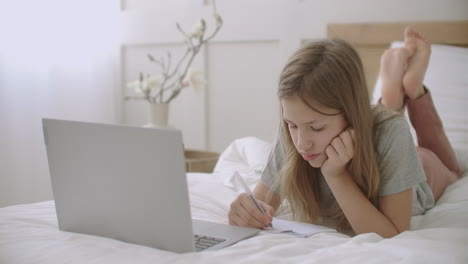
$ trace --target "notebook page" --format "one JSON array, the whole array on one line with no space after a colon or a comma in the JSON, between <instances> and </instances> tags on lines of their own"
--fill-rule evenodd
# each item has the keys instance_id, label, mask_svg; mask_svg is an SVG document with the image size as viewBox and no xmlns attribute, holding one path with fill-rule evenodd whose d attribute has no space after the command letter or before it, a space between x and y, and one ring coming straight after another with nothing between
<instances>
[{"instance_id":1,"label":"notebook page","mask_svg":"<svg viewBox=\"0 0 468 264\"><path fill-rule=\"evenodd\" d=\"M273 218L272 224L273 228L265 230L266 232L275 233L282 233L294 235L300 237L308 237L315 234L322 232L335 232L336 230L326 227L312 224L286 220L275 218Z\"/></svg>"}]
</instances>

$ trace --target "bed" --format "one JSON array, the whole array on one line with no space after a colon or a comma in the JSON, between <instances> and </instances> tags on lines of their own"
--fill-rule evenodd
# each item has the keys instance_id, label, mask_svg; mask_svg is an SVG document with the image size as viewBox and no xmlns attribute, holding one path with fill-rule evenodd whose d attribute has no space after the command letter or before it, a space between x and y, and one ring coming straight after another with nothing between
<instances>
[{"instance_id":1,"label":"bed","mask_svg":"<svg viewBox=\"0 0 468 264\"><path fill-rule=\"evenodd\" d=\"M256 236L221 250L196 253L178 254L105 238L59 231L53 201L0 208L0 263L279 263L416 263L468 263L468 131L466 119L468 96L468 82L464 76L457 76L464 79L454 81L455 91L448 96L434 88L434 100L442 107L446 104L459 110L441 114L462 170L462 178L447 189L434 208L424 215L412 217L410 230L390 239L385 239L373 233L352 237L336 232L324 232L303 239L286 234L272 234L262 231ZM222 153L212 173L187 173L193 218L226 224L230 202L242 191L233 181L233 171L238 170L252 189L258 180L272 144L253 137L235 139ZM378 77L378 56L392 41L400 40L405 23L392 24L336 24L328 26L328 36L346 38L360 51L369 78L368 82L371 92ZM460 46L468 46L468 22L430 22L424 23L409 23L429 37L432 42ZM276 218L291 219L291 212L287 206L280 206ZM468 61L460 66L455 66L466 72ZM438 78L429 81L436 87ZM435 74L445 69L434 69Z\"/></svg>"}]
</instances>

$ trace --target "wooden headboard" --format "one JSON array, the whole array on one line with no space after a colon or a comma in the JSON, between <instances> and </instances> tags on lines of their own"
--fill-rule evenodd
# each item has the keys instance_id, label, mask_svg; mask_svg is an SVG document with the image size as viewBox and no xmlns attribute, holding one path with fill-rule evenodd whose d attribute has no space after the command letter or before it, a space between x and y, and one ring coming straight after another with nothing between
<instances>
[{"instance_id":1,"label":"wooden headboard","mask_svg":"<svg viewBox=\"0 0 468 264\"><path fill-rule=\"evenodd\" d=\"M441 44L468 47L468 21L438 22L409 22L385 23L328 24L327 28L327 38L340 38L350 42L360 55L364 66L369 91L371 93L379 73L380 57L386 48L387 49L392 41L402 41L405 26L410 26L424 35L434 44Z\"/></svg>"}]
</instances>

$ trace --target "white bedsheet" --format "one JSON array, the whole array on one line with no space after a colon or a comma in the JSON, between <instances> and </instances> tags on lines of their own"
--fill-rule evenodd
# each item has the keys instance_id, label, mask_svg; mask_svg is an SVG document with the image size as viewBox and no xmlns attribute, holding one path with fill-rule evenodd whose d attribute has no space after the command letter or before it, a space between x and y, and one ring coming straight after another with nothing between
<instances>
[{"instance_id":1,"label":"white bedsheet","mask_svg":"<svg viewBox=\"0 0 468 264\"><path fill-rule=\"evenodd\" d=\"M177 254L105 238L59 231L53 201L0 208L0 263L172 263L332 263L468 263L468 151L458 151L457 155L464 171L462 179L448 188L435 207L422 216L413 217L410 230L390 239L383 239L375 234L367 234L351 237L338 233L322 233L306 238L299 238L284 234L268 234L262 231L256 236L221 250L197 253ZM196 173L189 173L188 178L193 218L227 224L227 214L230 203L240 191L229 186L229 174L218 167L218 172L212 174ZM258 167L249 171L247 162L237 164L242 171L243 175L251 181L259 178ZM279 212L279 218L288 218L290 214L287 208L282 208ZM240 153L226 153L234 163L234 156Z\"/></svg>"}]
</instances>

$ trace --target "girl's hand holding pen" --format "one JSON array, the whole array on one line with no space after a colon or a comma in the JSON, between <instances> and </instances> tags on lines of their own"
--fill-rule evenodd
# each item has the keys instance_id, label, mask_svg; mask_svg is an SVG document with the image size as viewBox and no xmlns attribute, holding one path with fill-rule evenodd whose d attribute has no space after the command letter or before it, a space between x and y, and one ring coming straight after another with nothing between
<instances>
[{"instance_id":1,"label":"girl's hand holding pen","mask_svg":"<svg viewBox=\"0 0 468 264\"><path fill-rule=\"evenodd\" d=\"M263 202L264 201L257 200L258 203L264 210L266 214L265 216L256 206L254 202L250 196L246 193L242 193L231 203L230 208L228 215L229 220L229 224L234 225L262 229L267 228L272 221L272 217L274 214L274 209L269 205Z\"/></svg>"},{"instance_id":2,"label":"girl's hand holding pen","mask_svg":"<svg viewBox=\"0 0 468 264\"><path fill-rule=\"evenodd\" d=\"M264 224L266 219L270 219L267 225L271 228L272 215L274 215L274 210L271 206L267 204L257 200L254 196L248 185L245 182L240 174L236 170L233 175L233 176L244 190L247 193L239 195L239 196L231 205L231 209L228 215L230 223L231 224L243 226L261 228L261 229L265 228ZM251 202L251 203L246 201L246 196ZM256 210L252 208L252 202L256 209ZM258 215L258 212L261 212L261 215ZM266 208L270 211L267 213ZM239 203L235 203L238 199ZM267 207L271 207L271 211L269 208Z\"/></svg>"}]
</instances>

